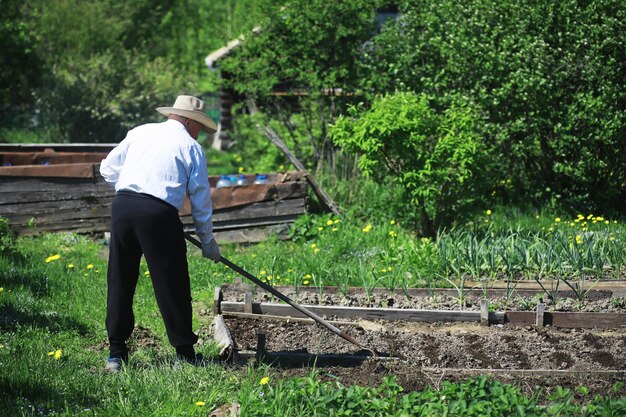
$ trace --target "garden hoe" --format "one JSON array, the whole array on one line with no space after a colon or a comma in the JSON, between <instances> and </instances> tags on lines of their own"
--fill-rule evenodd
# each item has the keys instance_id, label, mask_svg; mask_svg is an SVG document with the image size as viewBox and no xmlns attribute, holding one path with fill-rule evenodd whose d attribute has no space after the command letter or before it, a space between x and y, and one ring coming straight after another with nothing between
<instances>
[{"instance_id":1,"label":"garden hoe","mask_svg":"<svg viewBox=\"0 0 626 417\"><path fill-rule=\"evenodd\" d=\"M222 256L219 261L233 270L251 281L266 291L270 293L320 324L333 333L339 336L345 340L360 348L371 352L374 358L378 357L375 351L361 344L349 335L309 310L296 303L286 296L271 286L263 282L251 274ZM196 247L201 248L201 243L188 233L185 233L185 238Z\"/></svg>"}]
</instances>

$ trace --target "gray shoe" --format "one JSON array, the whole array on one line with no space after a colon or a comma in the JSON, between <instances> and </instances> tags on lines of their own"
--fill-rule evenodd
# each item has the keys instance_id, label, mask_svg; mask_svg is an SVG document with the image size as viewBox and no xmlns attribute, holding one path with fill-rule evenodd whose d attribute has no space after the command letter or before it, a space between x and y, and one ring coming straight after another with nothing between
<instances>
[{"instance_id":1,"label":"gray shoe","mask_svg":"<svg viewBox=\"0 0 626 417\"><path fill-rule=\"evenodd\" d=\"M124 362L121 358L117 357L108 357L106 361L105 368L106 371L112 372L116 372L120 371L121 368L124 363Z\"/></svg>"}]
</instances>

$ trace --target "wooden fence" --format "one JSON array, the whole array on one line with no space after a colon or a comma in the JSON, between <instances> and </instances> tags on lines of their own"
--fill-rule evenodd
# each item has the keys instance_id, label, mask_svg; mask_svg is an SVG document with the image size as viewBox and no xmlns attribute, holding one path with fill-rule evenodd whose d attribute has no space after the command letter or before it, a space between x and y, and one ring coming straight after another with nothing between
<instances>
[{"instance_id":1,"label":"wooden fence","mask_svg":"<svg viewBox=\"0 0 626 417\"><path fill-rule=\"evenodd\" d=\"M57 148L48 144L49 148L0 149L0 217L8 218L12 229L18 234L29 235L49 232L68 231L80 233L100 233L109 231L110 209L116 191L99 175L99 162L107 155L106 146L102 145L91 153L86 146L69 149L65 147ZM255 175L247 175L249 185L215 188L219 176L210 176L209 181L212 187L214 231L218 240L236 242L255 242L263 240L270 234L275 233L286 238L289 226L296 218L307 212L307 181L303 172L268 173L269 184L252 184ZM190 203L186 200L180 214L186 230L193 231Z\"/></svg>"}]
</instances>

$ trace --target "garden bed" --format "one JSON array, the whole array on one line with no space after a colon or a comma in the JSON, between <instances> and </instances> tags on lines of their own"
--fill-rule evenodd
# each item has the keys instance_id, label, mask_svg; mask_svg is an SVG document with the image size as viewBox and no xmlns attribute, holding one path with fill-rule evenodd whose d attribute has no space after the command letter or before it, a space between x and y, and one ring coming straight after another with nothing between
<instances>
[{"instance_id":1,"label":"garden bed","mask_svg":"<svg viewBox=\"0 0 626 417\"><path fill-rule=\"evenodd\" d=\"M490 312L490 322L502 316L502 322L488 326L480 323L480 294L469 294L462 310L448 289L430 290L430 296L418 296L419 290L400 295L381 289L370 291L352 288L348 292L327 288L321 293L314 288L279 287L280 291L299 303L308 302L310 308L356 339L361 344L376 351L380 358L373 358L370 352L355 347L307 318L299 318L289 306L277 303L259 289L252 296L248 284L223 285L216 293L214 309L220 312L237 348L234 358L244 362L254 360L272 364L286 374L305 374L307 368L314 366L322 370L322 377L350 384L373 386L380 384L384 376L394 374L405 389L418 391L426 386L438 386L444 381L458 381L480 374L487 374L503 382L513 383L531 391L537 384L549 388L558 385L569 387L585 386L597 394L605 394L612 385L626 377L626 323L623 304L617 305L610 289L593 295L583 303L600 311L591 314L579 309L577 314L588 315L571 323L598 323L602 320L590 319L595 314L611 314L616 318L607 329L551 326L550 319L538 327L535 322L536 312L530 312L532 324L514 325L504 320L505 314L522 312ZM402 311L424 306L436 307L440 310L420 310L428 319L423 321L367 319L362 311L395 310ZM332 316L314 308L330 308L325 312L348 310L360 313L354 315ZM462 314L479 312L470 320L446 322L454 314ZM373 307L388 304L392 297L397 309ZM561 293L562 299L576 304L580 302ZM558 310L542 317L558 317ZM499 302L496 296L490 303Z\"/></svg>"}]
</instances>

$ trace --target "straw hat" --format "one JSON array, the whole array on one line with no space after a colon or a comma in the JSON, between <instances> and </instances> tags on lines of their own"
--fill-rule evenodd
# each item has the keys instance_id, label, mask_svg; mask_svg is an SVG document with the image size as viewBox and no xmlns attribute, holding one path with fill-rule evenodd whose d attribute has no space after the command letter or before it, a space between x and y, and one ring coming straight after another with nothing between
<instances>
[{"instance_id":1,"label":"straw hat","mask_svg":"<svg viewBox=\"0 0 626 417\"><path fill-rule=\"evenodd\" d=\"M203 125L206 133L212 134L216 132L217 128L216 124L209 116L205 114L205 103L201 100L193 96L183 95L179 95L174 103L173 107L160 107L155 110L167 117L171 114L179 115L196 121Z\"/></svg>"}]
</instances>

